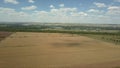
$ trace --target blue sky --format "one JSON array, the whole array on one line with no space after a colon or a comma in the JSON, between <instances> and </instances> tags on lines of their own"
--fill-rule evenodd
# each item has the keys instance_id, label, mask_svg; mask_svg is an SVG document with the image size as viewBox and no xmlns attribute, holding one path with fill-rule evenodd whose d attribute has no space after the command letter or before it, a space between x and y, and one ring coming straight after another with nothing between
<instances>
[{"instance_id":1,"label":"blue sky","mask_svg":"<svg viewBox=\"0 0 120 68\"><path fill-rule=\"evenodd\" d=\"M110 23L111 24L120 24L120 0L0 0L0 22L39 22L56 23L87 23L106 24Z\"/></svg>"}]
</instances>

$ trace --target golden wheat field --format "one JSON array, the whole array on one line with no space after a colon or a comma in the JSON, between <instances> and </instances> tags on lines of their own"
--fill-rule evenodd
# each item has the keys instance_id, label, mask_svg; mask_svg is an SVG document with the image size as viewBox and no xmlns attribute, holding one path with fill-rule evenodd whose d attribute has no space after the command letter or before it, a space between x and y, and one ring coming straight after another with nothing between
<instances>
[{"instance_id":1,"label":"golden wheat field","mask_svg":"<svg viewBox=\"0 0 120 68\"><path fill-rule=\"evenodd\" d=\"M119 68L120 66L120 47L110 43L108 43L94 39L89 38L84 36L67 34L51 33L42 33L24 32L18 32L14 33L0 42L0 68Z\"/></svg>"}]
</instances>

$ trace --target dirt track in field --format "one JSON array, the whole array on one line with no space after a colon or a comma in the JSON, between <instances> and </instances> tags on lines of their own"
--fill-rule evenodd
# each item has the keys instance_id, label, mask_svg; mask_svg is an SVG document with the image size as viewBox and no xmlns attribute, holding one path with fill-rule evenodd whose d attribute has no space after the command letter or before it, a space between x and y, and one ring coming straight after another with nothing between
<instances>
[{"instance_id":1,"label":"dirt track in field","mask_svg":"<svg viewBox=\"0 0 120 68\"><path fill-rule=\"evenodd\" d=\"M3 39L0 43L0 68L119 68L120 66L120 46L118 46L108 43L93 39L84 36L72 35L68 34L50 33L41 33L23 32L18 32L13 34L4 40Z\"/></svg>"}]
</instances>

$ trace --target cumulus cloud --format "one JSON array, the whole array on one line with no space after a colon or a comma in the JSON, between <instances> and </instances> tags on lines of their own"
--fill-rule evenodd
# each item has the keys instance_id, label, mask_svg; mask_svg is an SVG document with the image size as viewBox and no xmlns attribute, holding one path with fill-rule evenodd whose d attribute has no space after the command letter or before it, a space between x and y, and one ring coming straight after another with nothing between
<instances>
[{"instance_id":1,"label":"cumulus cloud","mask_svg":"<svg viewBox=\"0 0 120 68\"><path fill-rule=\"evenodd\" d=\"M29 3L34 3L36 1L32 0L28 0Z\"/></svg>"},{"instance_id":2,"label":"cumulus cloud","mask_svg":"<svg viewBox=\"0 0 120 68\"><path fill-rule=\"evenodd\" d=\"M96 12L94 13L99 12L99 10L93 9L89 9L88 12L94 12L92 13Z\"/></svg>"},{"instance_id":3,"label":"cumulus cloud","mask_svg":"<svg viewBox=\"0 0 120 68\"><path fill-rule=\"evenodd\" d=\"M34 10L38 7L33 5L31 6L23 7L20 9L25 10Z\"/></svg>"},{"instance_id":4,"label":"cumulus cloud","mask_svg":"<svg viewBox=\"0 0 120 68\"><path fill-rule=\"evenodd\" d=\"M64 7L64 4L60 4L59 7Z\"/></svg>"},{"instance_id":5,"label":"cumulus cloud","mask_svg":"<svg viewBox=\"0 0 120 68\"><path fill-rule=\"evenodd\" d=\"M51 8L55 8L55 6L53 5L48 6Z\"/></svg>"},{"instance_id":6,"label":"cumulus cloud","mask_svg":"<svg viewBox=\"0 0 120 68\"><path fill-rule=\"evenodd\" d=\"M88 14L84 12L79 12L78 14L81 16L87 16Z\"/></svg>"},{"instance_id":7,"label":"cumulus cloud","mask_svg":"<svg viewBox=\"0 0 120 68\"><path fill-rule=\"evenodd\" d=\"M20 3L16 0L4 0L5 3L17 4L18 4Z\"/></svg>"},{"instance_id":8,"label":"cumulus cloud","mask_svg":"<svg viewBox=\"0 0 120 68\"><path fill-rule=\"evenodd\" d=\"M94 2L94 6L95 5L100 8L107 7L104 3L100 3Z\"/></svg>"},{"instance_id":9,"label":"cumulus cloud","mask_svg":"<svg viewBox=\"0 0 120 68\"><path fill-rule=\"evenodd\" d=\"M108 8L108 12L106 13L113 15L120 15L120 6L109 6Z\"/></svg>"},{"instance_id":10,"label":"cumulus cloud","mask_svg":"<svg viewBox=\"0 0 120 68\"><path fill-rule=\"evenodd\" d=\"M50 12L52 15L59 16L67 16L71 14L69 13L73 13L77 12L77 8L59 8L57 9L51 9Z\"/></svg>"},{"instance_id":11,"label":"cumulus cloud","mask_svg":"<svg viewBox=\"0 0 120 68\"><path fill-rule=\"evenodd\" d=\"M2 14L10 16L27 16L28 14L24 12L20 11L21 12L18 12L14 9L10 8L6 8L0 7L0 14Z\"/></svg>"},{"instance_id":12,"label":"cumulus cloud","mask_svg":"<svg viewBox=\"0 0 120 68\"><path fill-rule=\"evenodd\" d=\"M83 16L87 16L88 14L84 12L79 12L77 13L71 13L72 16L76 16L79 17Z\"/></svg>"},{"instance_id":13,"label":"cumulus cloud","mask_svg":"<svg viewBox=\"0 0 120 68\"><path fill-rule=\"evenodd\" d=\"M120 6L110 6L109 5L108 10L120 10Z\"/></svg>"},{"instance_id":14,"label":"cumulus cloud","mask_svg":"<svg viewBox=\"0 0 120 68\"><path fill-rule=\"evenodd\" d=\"M7 8L0 7L0 13L10 14L15 13L15 9Z\"/></svg>"},{"instance_id":15,"label":"cumulus cloud","mask_svg":"<svg viewBox=\"0 0 120 68\"><path fill-rule=\"evenodd\" d=\"M15 9L11 8L8 8L0 7L0 21L6 21L7 20L9 22L17 22L22 21L20 22L24 21L22 22L27 21L30 19L30 15L26 13L21 11L19 12L18 13Z\"/></svg>"},{"instance_id":16,"label":"cumulus cloud","mask_svg":"<svg viewBox=\"0 0 120 68\"><path fill-rule=\"evenodd\" d=\"M29 21L33 22L31 21L38 22L57 22L62 23L66 23L70 22L68 23L72 22L70 23L77 21L75 22L79 22L80 18L81 18L88 15L88 14L84 12L80 12L76 9L78 8L59 8L55 9L55 8L49 10L51 11L40 11L36 10L32 12L34 13L31 14L24 12L21 11L19 12L14 9L10 8L5 8L1 7L0 10L0 15L4 16L1 18L0 16L0 20L1 19L5 21L8 20L6 21ZM27 8L29 7L22 9L24 10L31 10ZM4 19L2 18L5 17ZM6 20L4 20L5 18Z\"/></svg>"},{"instance_id":17,"label":"cumulus cloud","mask_svg":"<svg viewBox=\"0 0 120 68\"><path fill-rule=\"evenodd\" d=\"M117 23L119 23L120 15L120 6L108 6L107 11L104 12L104 14L102 10L97 8L95 9L89 9L85 11L78 10L78 8L62 7L55 8L55 6L53 5L48 6L51 8L49 11L41 10L43 11L35 9L37 8L36 6L32 5L33 6L28 6L20 8L23 10L32 10L31 12L33 13L28 13L25 11L16 11L16 10L12 8L8 8L0 7L0 21L16 22L46 22L53 23L51 22L58 23L56 22L61 23L75 23L73 22L78 23L102 23L100 22L104 23L109 22L107 23L112 23L114 21ZM113 21L110 20L112 19Z\"/></svg>"}]
</instances>

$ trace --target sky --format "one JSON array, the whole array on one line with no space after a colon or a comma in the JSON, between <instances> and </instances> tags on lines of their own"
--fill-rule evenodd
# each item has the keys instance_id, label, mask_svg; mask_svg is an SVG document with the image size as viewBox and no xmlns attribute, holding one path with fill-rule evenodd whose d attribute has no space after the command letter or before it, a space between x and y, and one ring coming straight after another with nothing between
<instances>
[{"instance_id":1,"label":"sky","mask_svg":"<svg viewBox=\"0 0 120 68\"><path fill-rule=\"evenodd\" d=\"M0 22L32 22L49 23L87 23L104 24L120 24L120 0L0 0Z\"/></svg>"}]
</instances>

